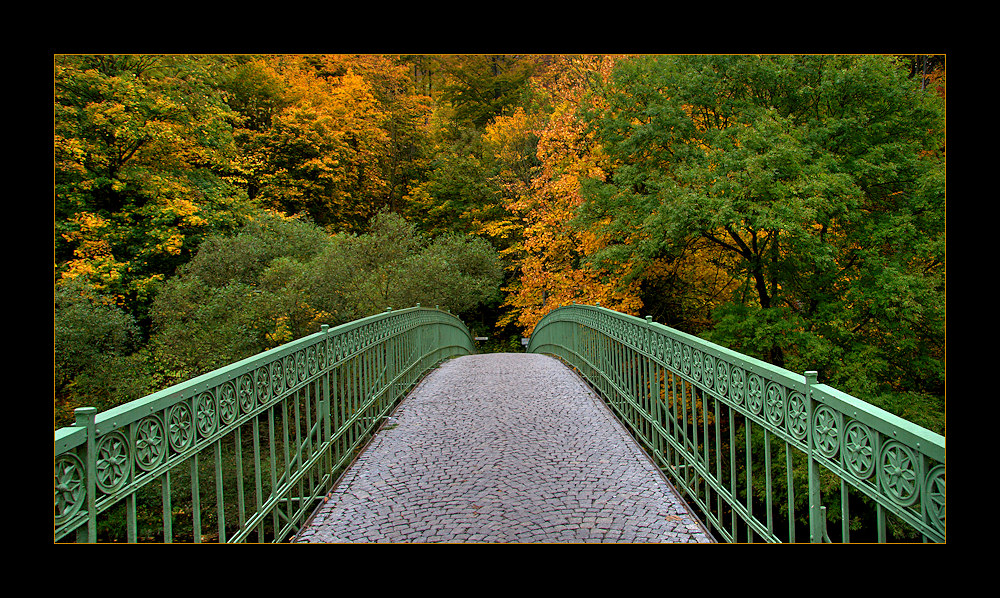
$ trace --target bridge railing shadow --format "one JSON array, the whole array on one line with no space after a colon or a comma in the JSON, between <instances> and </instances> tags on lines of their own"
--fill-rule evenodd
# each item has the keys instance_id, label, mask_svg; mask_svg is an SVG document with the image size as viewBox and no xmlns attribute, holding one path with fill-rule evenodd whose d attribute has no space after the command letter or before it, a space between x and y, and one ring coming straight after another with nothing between
<instances>
[{"instance_id":1,"label":"bridge railing shadow","mask_svg":"<svg viewBox=\"0 0 1000 598\"><path fill-rule=\"evenodd\" d=\"M539 322L531 335L528 351L555 355L577 370L603 398L720 540L732 542L830 542L945 541L945 438L865 402L816 381L816 372L794 373L656 323L595 306L572 305L554 309Z\"/></svg>"},{"instance_id":2,"label":"bridge railing shadow","mask_svg":"<svg viewBox=\"0 0 1000 598\"><path fill-rule=\"evenodd\" d=\"M75 425L54 431L54 541L113 542L281 542L295 534L385 417L427 371L446 358L475 352L474 342L464 324L452 313L418 307L387 312L321 331L110 410L77 409Z\"/></svg>"}]
</instances>

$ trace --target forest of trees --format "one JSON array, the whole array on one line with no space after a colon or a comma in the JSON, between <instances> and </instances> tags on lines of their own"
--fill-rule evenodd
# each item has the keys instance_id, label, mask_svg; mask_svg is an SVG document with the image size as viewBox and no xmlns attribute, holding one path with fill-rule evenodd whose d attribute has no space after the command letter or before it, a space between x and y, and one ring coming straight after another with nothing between
<instances>
[{"instance_id":1,"label":"forest of trees","mask_svg":"<svg viewBox=\"0 0 1000 598\"><path fill-rule=\"evenodd\" d=\"M76 406L110 407L318 330L391 308L438 305L459 315L496 350L514 350L547 310L575 301L644 316L794 371L819 370L821 381L944 435L945 431L945 68L943 56L805 55L620 56L592 55L58 55L53 57L54 409L56 427L69 423Z\"/></svg>"}]
</instances>

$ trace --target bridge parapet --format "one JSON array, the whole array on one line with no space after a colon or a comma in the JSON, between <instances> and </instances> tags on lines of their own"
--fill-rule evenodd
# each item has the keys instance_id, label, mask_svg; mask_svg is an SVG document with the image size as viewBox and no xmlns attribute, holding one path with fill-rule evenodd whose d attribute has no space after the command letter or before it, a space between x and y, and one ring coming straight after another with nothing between
<instances>
[{"instance_id":1,"label":"bridge parapet","mask_svg":"<svg viewBox=\"0 0 1000 598\"><path fill-rule=\"evenodd\" d=\"M595 306L573 305L555 309L540 320L530 337L528 351L556 355L578 370L604 398L672 480L699 509L714 533L729 541L795 541L805 535L813 542L829 541L828 520L841 523L834 535L844 542L860 535L863 541L888 541L887 529L909 528L909 537L938 542L946 540L945 438L827 385L817 383L816 372L794 373L651 321ZM796 516L805 501L806 517Z\"/></svg>"},{"instance_id":2,"label":"bridge parapet","mask_svg":"<svg viewBox=\"0 0 1000 598\"><path fill-rule=\"evenodd\" d=\"M380 422L426 371L445 358L476 352L466 325L451 313L418 307L382 313L321 331L99 414L93 408L78 409L76 424L54 432L54 539L93 542L106 539L117 541L282 541L294 533Z\"/></svg>"}]
</instances>

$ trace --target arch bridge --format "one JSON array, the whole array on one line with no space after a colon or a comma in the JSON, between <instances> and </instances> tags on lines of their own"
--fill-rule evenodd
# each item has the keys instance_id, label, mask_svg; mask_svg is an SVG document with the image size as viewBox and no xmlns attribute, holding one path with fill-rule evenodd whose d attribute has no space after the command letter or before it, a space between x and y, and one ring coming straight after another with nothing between
<instances>
[{"instance_id":1,"label":"arch bridge","mask_svg":"<svg viewBox=\"0 0 1000 598\"><path fill-rule=\"evenodd\" d=\"M452 359L477 353L466 325L450 313L417 305L330 328L99 414L90 408L77 409L75 424L54 433L54 541L61 542L285 542L309 536L334 492L367 459L361 457L422 379L445 362L459 372L474 362ZM942 542L946 540L945 438L817 381L816 372L793 373L659 324L596 306L572 305L551 310L534 329L526 351L555 357L581 380L577 393L591 393L628 433L628 442L652 464L643 485L651 489L666 484L713 542ZM572 526L628 529L638 510L661 509L620 497L607 501L628 514L603 516L600 503L594 516L563 517L559 539L547 540L543 528L556 526L553 514L530 524L538 535L450 535L443 541L573 541ZM568 491L530 486L518 489L524 496L548 497ZM620 541L671 541L672 536L617 536ZM492 387L489 377L475 380L480 393ZM532 381L539 388L552 382L543 376ZM566 461L578 466L586 460L571 455ZM470 410L480 403L463 400Z\"/></svg>"}]
</instances>

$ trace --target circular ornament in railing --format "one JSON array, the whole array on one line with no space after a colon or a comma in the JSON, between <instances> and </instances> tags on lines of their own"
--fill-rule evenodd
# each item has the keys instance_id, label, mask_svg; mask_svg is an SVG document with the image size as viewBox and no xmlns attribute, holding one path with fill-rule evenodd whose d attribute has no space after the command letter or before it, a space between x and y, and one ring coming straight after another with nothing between
<instances>
[{"instance_id":1,"label":"circular ornament in railing","mask_svg":"<svg viewBox=\"0 0 1000 598\"><path fill-rule=\"evenodd\" d=\"M730 393L729 395L734 404L738 405L743 402L746 392L746 377L745 372L742 368L734 366L731 370L729 384Z\"/></svg>"},{"instance_id":2,"label":"circular ornament in railing","mask_svg":"<svg viewBox=\"0 0 1000 598\"><path fill-rule=\"evenodd\" d=\"M215 396L210 392L203 392L197 397L195 405L195 417L196 427L202 438L208 437L215 431L218 421L218 408Z\"/></svg>"},{"instance_id":3,"label":"circular ornament in railing","mask_svg":"<svg viewBox=\"0 0 1000 598\"><path fill-rule=\"evenodd\" d=\"M256 400L253 377L249 374L243 374L237 379L238 397L238 402L243 413L249 413L255 406Z\"/></svg>"},{"instance_id":4,"label":"circular ornament in railing","mask_svg":"<svg viewBox=\"0 0 1000 598\"><path fill-rule=\"evenodd\" d=\"M313 376L319 371L319 358L317 354L317 346L311 346L305 350L306 367L308 376Z\"/></svg>"},{"instance_id":5,"label":"circular ornament in railing","mask_svg":"<svg viewBox=\"0 0 1000 598\"><path fill-rule=\"evenodd\" d=\"M784 421L785 411L785 399L786 392L784 387L772 381L767 384L764 400L764 410L766 418L772 425L780 427Z\"/></svg>"},{"instance_id":6,"label":"circular ornament in railing","mask_svg":"<svg viewBox=\"0 0 1000 598\"><path fill-rule=\"evenodd\" d=\"M322 369L327 367L327 358L329 341L325 339L315 345L316 364L318 369Z\"/></svg>"},{"instance_id":7,"label":"circular ornament in railing","mask_svg":"<svg viewBox=\"0 0 1000 598\"><path fill-rule=\"evenodd\" d=\"M290 388L295 385L297 377L296 364L296 360L294 355L288 355L284 357L282 368L283 366L285 388Z\"/></svg>"},{"instance_id":8,"label":"circular ornament in railing","mask_svg":"<svg viewBox=\"0 0 1000 598\"><path fill-rule=\"evenodd\" d=\"M931 469L926 478L923 491L924 492L923 505L927 521L939 532L944 533L946 525L946 489L945 484L946 470L945 465L939 464Z\"/></svg>"},{"instance_id":9,"label":"circular ornament in railing","mask_svg":"<svg viewBox=\"0 0 1000 598\"><path fill-rule=\"evenodd\" d=\"M759 414L763 406L764 387L764 383L761 377L756 374L750 374L747 381L746 405L749 411L753 414Z\"/></svg>"},{"instance_id":10,"label":"circular ornament in railing","mask_svg":"<svg viewBox=\"0 0 1000 598\"><path fill-rule=\"evenodd\" d=\"M837 413L825 404L816 409L814 417L814 446L817 452L823 456L828 458L832 458L837 454L840 444L839 421Z\"/></svg>"},{"instance_id":11,"label":"circular ornament in railing","mask_svg":"<svg viewBox=\"0 0 1000 598\"><path fill-rule=\"evenodd\" d=\"M794 391L788 395L785 423L786 428L792 437L800 441L804 441L807 437L808 433L808 410L806 401L804 396L801 392Z\"/></svg>"},{"instance_id":12,"label":"circular ornament in railing","mask_svg":"<svg viewBox=\"0 0 1000 598\"><path fill-rule=\"evenodd\" d=\"M182 402L174 405L168 410L167 419L167 435L169 446L176 452L181 452L187 449L190 445L193 439L194 423L192 410L186 402Z\"/></svg>"},{"instance_id":13,"label":"circular ornament in railing","mask_svg":"<svg viewBox=\"0 0 1000 598\"><path fill-rule=\"evenodd\" d=\"M857 421L851 421L845 426L844 437L844 461L848 470L862 480L869 478L875 471L875 434L869 427Z\"/></svg>"},{"instance_id":14,"label":"circular ornament in railing","mask_svg":"<svg viewBox=\"0 0 1000 598\"><path fill-rule=\"evenodd\" d=\"M54 522L59 525L78 513L86 501L85 469L82 460L72 453L65 453L58 456L54 461Z\"/></svg>"},{"instance_id":15,"label":"circular ornament in railing","mask_svg":"<svg viewBox=\"0 0 1000 598\"><path fill-rule=\"evenodd\" d=\"M692 372L693 358L691 347L686 345L682 347L679 367L684 374L690 376ZM675 358L675 369L678 365L677 360Z\"/></svg>"},{"instance_id":16,"label":"circular ornament in railing","mask_svg":"<svg viewBox=\"0 0 1000 598\"><path fill-rule=\"evenodd\" d=\"M158 416L152 415L142 419L134 428L134 447L136 466L145 471L149 471L160 465L166 457L167 441L164 425Z\"/></svg>"},{"instance_id":17,"label":"circular ornament in railing","mask_svg":"<svg viewBox=\"0 0 1000 598\"><path fill-rule=\"evenodd\" d=\"M705 386L710 389L714 387L715 379L715 366L716 362L714 356L707 354L704 357L704 363L703 368L702 381Z\"/></svg>"},{"instance_id":18,"label":"circular ornament in railing","mask_svg":"<svg viewBox=\"0 0 1000 598\"><path fill-rule=\"evenodd\" d=\"M692 350L692 365L691 376L695 382L700 382L702 378L703 361L703 357L701 352L697 350Z\"/></svg>"},{"instance_id":19,"label":"circular ornament in railing","mask_svg":"<svg viewBox=\"0 0 1000 598\"><path fill-rule=\"evenodd\" d=\"M236 421L239 415L239 403L236 388L232 381L227 381L217 389L218 397L219 417L223 425L228 425Z\"/></svg>"},{"instance_id":20,"label":"circular ornament in railing","mask_svg":"<svg viewBox=\"0 0 1000 598\"><path fill-rule=\"evenodd\" d=\"M269 400L271 388L270 379L270 370L266 365L257 369L254 374L255 388L255 393L258 404L264 404Z\"/></svg>"},{"instance_id":21,"label":"circular ornament in railing","mask_svg":"<svg viewBox=\"0 0 1000 598\"><path fill-rule=\"evenodd\" d=\"M131 457L129 443L121 431L117 430L103 436L99 442L96 451L96 486L103 492L109 494L113 493L125 485L131 473Z\"/></svg>"},{"instance_id":22,"label":"circular ornament in railing","mask_svg":"<svg viewBox=\"0 0 1000 598\"><path fill-rule=\"evenodd\" d=\"M916 459L912 450L907 446L895 440L890 440L882 448L879 460L878 478L885 494L902 506L910 506L915 502L919 494L919 482L916 467Z\"/></svg>"},{"instance_id":23,"label":"circular ornament in railing","mask_svg":"<svg viewBox=\"0 0 1000 598\"><path fill-rule=\"evenodd\" d=\"M729 391L730 371L730 365L724 361L719 360L716 364L716 380L715 387L720 396L726 397Z\"/></svg>"},{"instance_id":24,"label":"circular ornament in railing","mask_svg":"<svg viewBox=\"0 0 1000 598\"><path fill-rule=\"evenodd\" d=\"M273 398L279 396L283 390L284 378L284 367L281 359L277 359L270 364L271 397Z\"/></svg>"},{"instance_id":25,"label":"circular ornament in railing","mask_svg":"<svg viewBox=\"0 0 1000 598\"><path fill-rule=\"evenodd\" d=\"M298 381L301 382L307 378L308 374L308 367L306 355L304 351L297 351L294 357L295 363L295 369Z\"/></svg>"}]
</instances>

